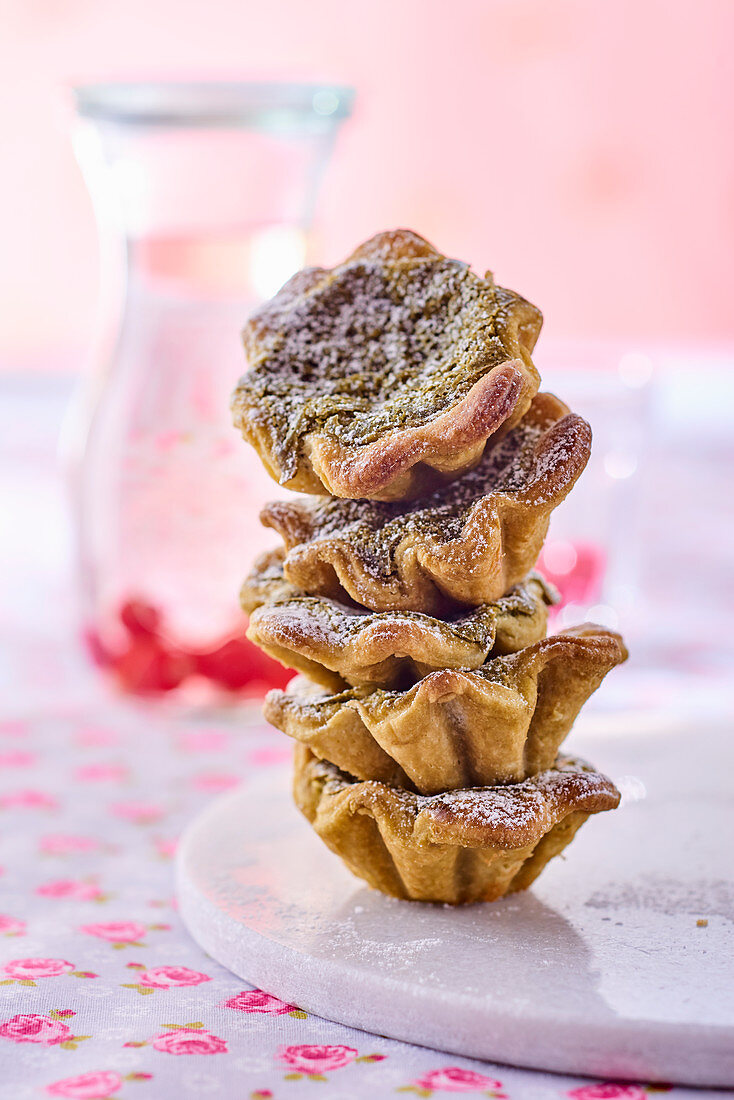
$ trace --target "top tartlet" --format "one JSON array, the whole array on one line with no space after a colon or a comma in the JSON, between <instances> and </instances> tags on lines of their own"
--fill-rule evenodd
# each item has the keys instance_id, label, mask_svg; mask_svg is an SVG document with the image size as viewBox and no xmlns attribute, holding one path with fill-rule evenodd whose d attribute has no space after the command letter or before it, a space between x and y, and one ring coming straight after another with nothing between
<instances>
[{"instance_id":1,"label":"top tartlet","mask_svg":"<svg viewBox=\"0 0 734 1100\"><path fill-rule=\"evenodd\" d=\"M409 500L463 473L478 463L488 442L493 443L522 418L539 386L539 377L530 357L542 324L541 312L514 292L495 286L490 272L482 279L461 262L445 257L421 237L405 229L377 234L334 269L312 268L301 271L249 318L243 336L250 367L232 396L234 423L258 452L269 473L288 489L352 499Z\"/></svg>"}]
</instances>

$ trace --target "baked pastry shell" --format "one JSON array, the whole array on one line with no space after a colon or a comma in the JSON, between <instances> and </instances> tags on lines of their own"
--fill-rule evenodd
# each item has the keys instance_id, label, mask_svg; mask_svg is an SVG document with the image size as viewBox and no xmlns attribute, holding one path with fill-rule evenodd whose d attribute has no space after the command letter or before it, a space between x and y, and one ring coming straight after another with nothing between
<instances>
[{"instance_id":1,"label":"baked pastry shell","mask_svg":"<svg viewBox=\"0 0 734 1100\"><path fill-rule=\"evenodd\" d=\"M512 449L515 440L526 440L527 459L509 489L493 478L491 465L499 451L494 447L475 471L449 486L406 507L369 502L326 501L322 498L275 502L264 507L260 520L280 533L285 546L284 572L287 579L304 591L362 605L374 611L409 610L444 616L462 606L475 606L497 600L530 573L543 544L551 514L571 490L589 459L592 433L587 423L551 394L537 394L522 422L501 446Z\"/></svg>"},{"instance_id":2,"label":"baked pastry shell","mask_svg":"<svg viewBox=\"0 0 734 1100\"><path fill-rule=\"evenodd\" d=\"M287 488L310 493L328 493L336 497L388 500L410 499L464 472L478 462L488 441L497 439L521 418L538 388L540 378L530 358L542 324L541 311L515 293L495 286L490 272L483 279L467 273L483 303L482 321L463 356L453 367L457 375L457 396L423 422L383 429L374 440L357 445L345 443L327 429L307 431L293 442L290 459L295 461L293 469L286 469L278 455L283 428L271 419L248 373L242 378L232 398L233 420L246 440L254 446L269 473ZM430 244L409 229L381 233L361 246L343 263L333 269L313 268L301 271L251 316L242 335L251 368L261 373L275 369L270 359L281 347L288 331L299 327L304 311L324 309L323 294L341 286L357 266L379 270L409 294L411 271L447 259ZM393 402L406 396L398 386L386 384L378 402L389 412ZM461 371L469 369L476 380L467 393L460 383ZM478 317L467 314L466 325L475 327ZM419 408L417 393L412 404Z\"/></svg>"},{"instance_id":3,"label":"baked pastry shell","mask_svg":"<svg viewBox=\"0 0 734 1100\"><path fill-rule=\"evenodd\" d=\"M251 615L247 637L271 656L336 693L347 686L403 687L440 668L479 668L489 656L515 652L542 638L546 631L548 606L556 599L555 593L538 574L532 574L495 603L459 613L448 621L416 612L371 612L321 596L309 596L285 582L282 570L282 552L274 551L261 556L241 589L242 608Z\"/></svg>"},{"instance_id":4,"label":"baked pastry shell","mask_svg":"<svg viewBox=\"0 0 734 1100\"><path fill-rule=\"evenodd\" d=\"M515 654L491 660L478 670L448 669L431 673L407 691L353 689L329 696L318 693L303 679L295 680L288 691L273 690L265 698L264 715L273 725L340 769L362 780L375 780L428 795L468 787L520 782L550 767L581 708L612 667L626 659L627 653L620 635L587 623L538 642Z\"/></svg>"},{"instance_id":5,"label":"baked pastry shell","mask_svg":"<svg viewBox=\"0 0 734 1100\"><path fill-rule=\"evenodd\" d=\"M426 798L377 782L360 782L315 757L305 746L296 746L294 778L294 799L321 839L342 859L351 872L374 888L398 898L455 905L494 900L530 886L551 858L564 849L589 815L617 807L620 795L611 781L580 761L563 758L536 778L513 786L471 789Z\"/></svg>"}]
</instances>

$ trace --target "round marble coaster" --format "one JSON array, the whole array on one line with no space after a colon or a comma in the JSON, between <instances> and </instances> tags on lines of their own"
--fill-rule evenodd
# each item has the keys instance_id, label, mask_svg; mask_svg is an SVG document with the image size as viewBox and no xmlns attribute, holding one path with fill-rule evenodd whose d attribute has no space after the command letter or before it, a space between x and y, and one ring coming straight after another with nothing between
<instances>
[{"instance_id":1,"label":"round marble coaster","mask_svg":"<svg viewBox=\"0 0 734 1100\"><path fill-rule=\"evenodd\" d=\"M340 1023L446 1051L525 1067L605 1077L714 1086L734 1086L734 810L730 793L734 764L734 741L728 728L572 737L568 749L593 760L624 792L620 810L590 818L562 859L553 860L531 891L495 903L459 909L391 900L362 886L323 845L291 803L287 769L274 770L212 804L186 831L179 857L179 899L183 918L198 944L241 978L309 1011Z\"/></svg>"}]
</instances>

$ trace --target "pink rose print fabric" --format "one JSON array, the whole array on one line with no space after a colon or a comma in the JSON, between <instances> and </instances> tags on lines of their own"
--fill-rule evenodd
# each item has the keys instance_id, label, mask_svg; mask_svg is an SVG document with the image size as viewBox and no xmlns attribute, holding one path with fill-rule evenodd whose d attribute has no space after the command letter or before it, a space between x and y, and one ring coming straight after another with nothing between
<instances>
[{"instance_id":1,"label":"pink rose print fabric","mask_svg":"<svg viewBox=\"0 0 734 1100\"><path fill-rule=\"evenodd\" d=\"M2 969L5 975L13 979L26 980L33 980L38 978L55 977L74 970L74 965L66 960L46 958L28 958L12 960L5 964Z\"/></svg>"},{"instance_id":2,"label":"pink rose print fabric","mask_svg":"<svg viewBox=\"0 0 734 1100\"><path fill-rule=\"evenodd\" d=\"M128 769L122 765L99 764L93 764L80 767L76 769L75 776L77 780L85 783L100 782L122 782L128 777Z\"/></svg>"},{"instance_id":3,"label":"pink rose print fabric","mask_svg":"<svg viewBox=\"0 0 734 1100\"><path fill-rule=\"evenodd\" d=\"M87 1035L76 1035L64 1020L77 1014L70 1010L62 1010L43 1015L33 1013L16 1015L0 1023L0 1037L19 1044L29 1043L44 1046L57 1046L65 1050L76 1050L79 1043L91 1037Z\"/></svg>"},{"instance_id":4,"label":"pink rose print fabric","mask_svg":"<svg viewBox=\"0 0 734 1100\"><path fill-rule=\"evenodd\" d=\"M132 943L143 938L147 930L145 925L132 921L119 921L113 922L91 924L81 927L80 931L90 935L96 936L114 943Z\"/></svg>"},{"instance_id":5,"label":"pink rose print fabric","mask_svg":"<svg viewBox=\"0 0 734 1100\"><path fill-rule=\"evenodd\" d=\"M0 1037L18 1043L35 1043L45 1045L55 1045L71 1038L72 1033L69 1027L61 1021L36 1014L18 1014L0 1024Z\"/></svg>"},{"instance_id":6,"label":"pink rose print fabric","mask_svg":"<svg viewBox=\"0 0 734 1100\"><path fill-rule=\"evenodd\" d=\"M156 989L163 990L187 986L195 986L211 980L208 975L185 967L167 966L156 967L146 970L142 964L136 963L129 963L127 967L136 970L142 970L138 977L138 981L134 983L124 983L124 987L136 989L140 994L152 994Z\"/></svg>"},{"instance_id":7,"label":"pink rose print fabric","mask_svg":"<svg viewBox=\"0 0 734 1100\"><path fill-rule=\"evenodd\" d=\"M199 790L207 792L216 793L223 792L239 785L241 779L237 776L226 773L215 773L207 772L195 776L193 780L194 784Z\"/></svg>"},{"instance_id":8,"label":"pink rose print fabric","mask_svg":"<svg viewBox=\"0 0 734 1100\"><path fill-rule=\"evenodd\" d=\"M17 750L0 753L0 768L21 768L28 767L34 764L36 759L33 753Z\"/></svg>"},{"instance_id":9,"label":"pink rose print fabric","mask_svg":"<svg viewBox=\"0 0 734 1100\"><path fill-rule=\"evenodd\" d=\"M241 992L223 1002L223 1007L234 1009L241 1012L271 1015L282 1015L287 1014L306 1019L306 1014L293 1005L287 1003L274 996L259 989L254 989Z\"/></svg>"},{"instance_id":10,"label":"pink rose print fabric","mask_svg":"<svg viewBox=\"0 0 734 1100\"><path fill-rule=\"evenodd\" d=\"M91 727L87 728L82 727L78 731L75 737L75 741L78 746L87 748L92 747L108 747L118 745L120 738L118 733L111 729L95 728Z\"/></svg>"},{"instance_id":11,"label":"pink rose print fabric","mask_svg":"<svg viewBox=\"0 0 734 1100\"><path fill-rule=\"evenodd\" d=\"M154 842L156 850L161 859L171 859L175 855L177 848L177 839L163 838L156 838Z\"/></svg>"},{"instance_id":12,"label":"pink rose print fabric","mask_svg":"<svg viewBox=\"0 0 734 1100\"><path fill-rule=\"evenodd\" d=\"M421 1096L432 1096L434 1092L459 1093L482 1093L487 1096L496 1097L505 1097L500 1081L474 1071L454 1066L450 1066L428 1072L416 1080L413 1085L400 1090L407 1092L414 1092Z\"/></svg>"},{"instance_id":13,"label":"pink rose print fabric","mask_svg":"<svg viewBox=\"0 0 734 1100\"><path fill-rule=\"evenodd\" d=\"M182 751L190 753L221 753L227 748L230 738L228 732L215 730L202 730L184 734L180 739L179 746Z\"/></svg>"},{"instance_id":14,"label":"pink rose print fabric","mask_svg":"<svg viewBox=\"0 0 734 1100\"><path fill-rule=\"evenodd\" d=\"M291 1079L302 1075L313 1078L322 1078L325 1073L340 1069L348 1065L358 1057L358 1050L344 1045L327 1045L304 1044L281 1047L277 1056L279 1061L293 1072L287 1075Z\"/></svg>"},{"instance_id":15,"label":"pink rose print fabric","mask_svg":"<svg viewBox=\"0 0 734 1100\"><path fill-rule=\"evenodd\" d=\"M205 1030L201 1025L195 1026L177 1026L169 1025L173 1029L160 1035L153 1039L151 1044L154 1049L164 1053L178 1056L191 1055L209 1055L227 1053L227 1041Z\"/></svg>"},{"instance_id":16,"label":"pink rose print fabric","mask_svg":"<svg viewBox=\"0 0 734 1100\"><path fill-rule=\"evenodd\" d=\"M87 935L94 936L107 941L115 948L123 948L129 946L134 946L138 947L145 946L142 941L150 929L156 929L162 927L154 925L145 925L135 921L115 921L103 923L97 923L81 926L79 930Z\"/></svg>"},{"instance_id":17,"label":"pink rose print fabric","mask_svg":"<svg viewBox=\"0 0 734 1100\"><path fill-rule=\"evenodd\" d=\"M25 738L29 733L29 724L21 720L0 720L0 738Z\"/></svg>"},{"instance_id":18,"label":"pink rose print fabric","mask_svg":"<svg viewBox=\"0 0 734 1100\"><path fill-rule=\"evenodd\" d=\"M58 801L50 794L42 790L34 789L20 789L22 790L11 791L0 797L0 807L6 809L21 808L29 810L52 810L58 808Z\"/></svg>"},{"instance_id":19,"label":"pink rose print fabric","mask_svg":"<svg viewBox=\"0 0 734 1100\"><path fill-rule=\"evenodd\" d=\"M70 1100L113 1100L126 1081L144 1081L151 1080L153 1075L149 1073L131 1073L123 1077L118 1073L107 1071L100 1071L81 1074L74 1077L69 1077L46 1086L46 1094L55 1097L64 1097Z\"/></svg>"},{"instance_id":20,"label":"pink rose print fabric","mask_svg":"<svg viewBox=\"0 0 734 1100\"><path fill-rule=\"evenodd\" d=\"M256 783L290 758L278 736L255 723L199 721L121 705L107 699L97 704L85 685L82 704L60 704L58 689L47 714L0 715L0 826L0 1095L19 1100L298 1100L307 1094L327 1100L383 1100L402 1095L440 1098L452 1095L517 1100L644 1100L653 1093L645 1082L614 1083L538 1074L447 1055L346 1028L314 1016L279 990L252 988L209 957L190 939L176 909L174 876L177 839L197 813L236 782ZM672 1089L673 1100L704 1100L706 1093ZM65 665L60 688L73 678Z\"/></svg>"},{"instance_id":21,"label":"pink rose print fabric","mask_svg":"<svg viewBox=\"0 0 734 1100\"><path fill-rule=\"evenodd\" d=\"M150 968L140 975L140 984L152 988L165 989L176 987L200 985L211 980L206 974L184 967L168 966Z\"/></svg>"},{"instance_id":22,"label":"pink rose print fabric","mask_svg":"<svg viewBox=\"0 0 734 1100\"><path fill-rule=\"evenodd\" d=\"M105 900L105 893L93 882L69 879L58 879L43 884L37 887L36 892L39 896L60 899L70 899L80 901L86 901L90 900L99 901Z\"/></svg>"},{"instance_id":23,"label":"pink rose print fabric","mask_svg":"<svg viewBox=\"0 0 734 1100\"><path fill-rule=\"evenodd\" d=\"M11 936L17 936L24 935L26 930L26 925L25 921L4 914L0 914L0 935Z\"/></svg>"},{"instance_id":24,"label":"pink rose print fabric","mask_svg":"<svg viewBox=\"0 0 734 1100\"><path fill-rule=\"evenodd\" d=\"M119 818L141 825L149 824L159 821L164 815L164 811L161 806L151 802L141 801L127 801L113 803L110 808L110 812Z\"/></svg>"},{"instance_id":25,"label":"pink rose print fabric","mask_svg":"<svg viewBox=\"0 0 734 1100\"><path fill-rule=\"evenodd\" d=\"M92 851L99 847L98 841L91 837L60 833L54 833L41 836L39 843L39 849L42 854L51 855L66 856L76 853Z\"/></svg>"},{"instance_id":26,"label":"pink rose print fabric","mask_svg":"<svg viewBox=\"0 0 734 1100\"><path fill-rule=\"evenodd\" d=\"M123 1085L123 1079L119 1074L112 1072L94 1072L67 1078L48 1085L45 1090L50 1096L70 1098L70 1100L107 1100Z\"/></svg>"}]
</instances>

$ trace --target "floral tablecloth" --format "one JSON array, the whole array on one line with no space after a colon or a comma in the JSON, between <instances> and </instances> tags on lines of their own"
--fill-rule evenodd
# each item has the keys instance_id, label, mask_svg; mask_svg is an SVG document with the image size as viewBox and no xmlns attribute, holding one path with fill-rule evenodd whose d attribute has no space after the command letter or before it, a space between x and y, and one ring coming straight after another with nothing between
<instances>
[{"instance_id":1,"label":"floral tablecloth","mask_svg":"<svg viewBox=\"0 0 734 1100\"><path fill-rule=\"evenodd\" d=\"M214 795L238 783L256 784L264 770L279 765L290 749L260 724L175 718L114 702L9 717L0 723L0 865L0 1066L0 1094L19 1100L48 1096L98 1100L159 1100L189 1096L289 1100L318 1095L334 1100L412 1094L424 1097L458 1093L481 1096L645 1099L646 1084L603 1084L486 1064L365 1034L313 1016L262 991L249 988L205 954L188 935L177 914L173 888L173 859L179 832ZM673 1089L678 1098L690 1090Z\"/></svg>"}]
</instances>

